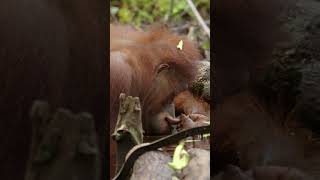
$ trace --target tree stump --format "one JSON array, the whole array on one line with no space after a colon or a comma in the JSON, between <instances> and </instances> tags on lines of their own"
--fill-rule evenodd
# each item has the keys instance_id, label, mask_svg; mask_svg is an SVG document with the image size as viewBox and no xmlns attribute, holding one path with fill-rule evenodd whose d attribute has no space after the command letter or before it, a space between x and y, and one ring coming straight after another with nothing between
<instances>
[{"instance_id":1,"label":"tree stump","mask_svg":"<svg viewBox=\"0 0 320 180\"><path fill-rule=\"evenodd\" d=\"M113 138L117 143L118 150L117 151L117 173L121 167L125 160L126 155L133 146L143 143L143 132L141 114L141 110L140 101L138 97L127 96L123 93L121 93L119 99L120 97L120 108L116 125L115 130L113 134Z\"/></svg>"}]
</instances>

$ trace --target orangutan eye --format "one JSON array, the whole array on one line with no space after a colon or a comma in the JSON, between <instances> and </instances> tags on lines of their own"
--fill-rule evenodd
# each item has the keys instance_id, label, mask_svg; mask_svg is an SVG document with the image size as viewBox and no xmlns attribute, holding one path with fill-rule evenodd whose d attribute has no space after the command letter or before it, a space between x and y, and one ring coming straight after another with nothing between
<instances>
[{"instance_id":1,"label":"orangutan eye","mask_svg":"<svg viewBox=\"0 0 320 180\"><path fill-rule=\"evenodd\" d=\"M157 69L157 74L161 73L162 71L169 68L169 65L167 64L160 64Z\"/></svg>"}]
</instances>

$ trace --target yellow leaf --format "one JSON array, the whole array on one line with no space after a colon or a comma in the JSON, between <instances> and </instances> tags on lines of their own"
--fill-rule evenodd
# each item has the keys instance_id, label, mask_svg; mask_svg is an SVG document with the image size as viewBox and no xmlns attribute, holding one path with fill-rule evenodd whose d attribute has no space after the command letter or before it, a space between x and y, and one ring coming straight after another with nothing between
<instances>
[{"instance_id":1,"label":"yellow leaf","mask_svg":"<svg viewBox=\"0 0 320 180\"><path fill-rule=\"evenodd\" d=\"M180 40L177 46L178 49L182 50L183 46L183 42L184 41Z\"/></svg>"},{"instance_id":2,"label":"yellow leaf","mask_svg":"<svg viewBox=\"0 0 320 180\"><path fill-rule=\"evenodd\" d=\"M173 158L172 162L169 162L168 164L172 169L176 170L180 170L187 166L189 162L190 158L190 157L186 150L185 152L184 146L185 142L183 141L179 143L179 144L176 148L174 152Z\"/></svg>"}]
</instances>

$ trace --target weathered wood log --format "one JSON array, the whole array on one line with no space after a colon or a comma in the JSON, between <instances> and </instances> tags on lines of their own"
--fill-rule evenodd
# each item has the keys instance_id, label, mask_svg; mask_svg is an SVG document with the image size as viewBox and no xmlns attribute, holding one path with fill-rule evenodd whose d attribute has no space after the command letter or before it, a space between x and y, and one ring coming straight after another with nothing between
<instances>
[{"instance_id":1,"label":"weathered wood log","mask_svg":"<svg viewBox=\"0 0 320 180\"><path fill-rule=\"evenodd\" d=\"M126 96L123 92L120 97L120 108L116 125L115 130L112 136L117 143L118 150L117 151L117 172L121 167L125 160L126 155L132 147L138 144L141 144L143 140L143 133L141 115L141 110L140 101L138 97Z\"/></svg>"},{"instance_id":2,"label":"weathered wood log","mask_svg":"<svg viewBox=\"0 0 320 180\"><path fill-rule=\"evenodd\" d=\"M53 115L47 102L37 101L33 104L30 115L33 125L32 144L25 179L28 180L53 180L57 179L62 180L68 180L72 179L85 180L89 179L96 180L99 178L100 169L99 152L97 138L93 118L89 113L85 113L74 114L68 110L60 108Z\"/></svg>"}]
</instances>

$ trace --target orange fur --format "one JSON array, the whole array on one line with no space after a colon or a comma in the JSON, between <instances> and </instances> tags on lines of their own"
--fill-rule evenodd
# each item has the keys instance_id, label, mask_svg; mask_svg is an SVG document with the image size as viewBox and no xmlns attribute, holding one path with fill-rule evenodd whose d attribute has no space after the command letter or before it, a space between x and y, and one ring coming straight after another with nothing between
<instances>
[{"instance_id":1,"label":"orange fur","mask_svg":"<svg viewBox=\"0 0 320 180\"><path fill-rule=\"evenodd\" d=\"M111 40L110 53L110 87L111 123L115 123L115 115L117 115L118 103L118 97L121 92L134 96L138 96L142 103L144 114L147 116L146 112L153 113L159 112L164 105L176 94L185 89L189 83L193 80L196 71L195 62L201 58L198 50L195 45L189 42L184 38L172 34L163 28L155 29L148 32L140 31L127 27L111 25L110 34ZM169 71L165 74L157 74L157 68L162 64L169 64ZM176 48L176 46L180 40L184 40L184 47L181 51Z\"/></svg>"},{"instance_id":2,"label":"orange fur","mask_svg":"<svg viewBox=\"0 0 320 180\"><path fill-rule=\"evenodd\" d=\"M126 95L139 96L143 111L142 113L143 127L146 133L151 133L149 119L162 111L164 106L170 102L176 94L187 88L187 85L194 79L196 70L195 62L202 58L195 44L188 41L183 37L177 36L171 33L162 27L156 26L152 27L150 31L140 31L128 26L112 25L110 27L110 118L110 127L112 132L115 125L119 107L119 97L120 93L126 93ZM180 40L184 40L184 45L181 51L176 47ZM111 144L112 147L110 156L111 160L115 155L115 147ZM168 65L168 68L161 69L163 64Z\"/></svg>"},{"instance_id":3,"label":"orange fur","mask_svg":"<svg viewBox=\"0 0 320 180\"><path fill-rule=\"evenodd\" d=\"M210 107L208 103L199 98L194 96L190 91L185 91L176 96L174 100L176 111L182 113L189 115L187 114L200 114L208 116L210 115Z\"/></svg>"}]
</instances>

